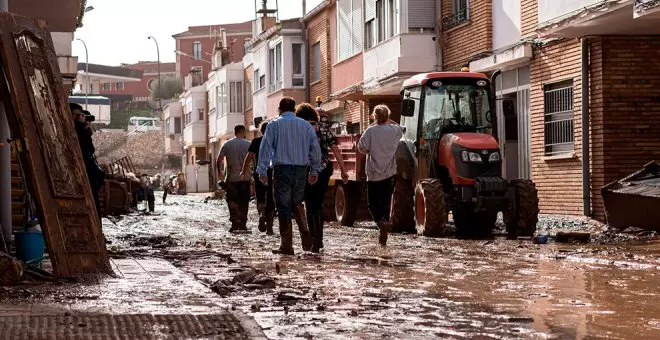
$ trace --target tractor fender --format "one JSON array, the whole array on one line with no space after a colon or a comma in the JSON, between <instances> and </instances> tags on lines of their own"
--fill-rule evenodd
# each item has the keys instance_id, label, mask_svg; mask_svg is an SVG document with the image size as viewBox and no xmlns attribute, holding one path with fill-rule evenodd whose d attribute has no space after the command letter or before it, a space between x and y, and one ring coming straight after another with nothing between
<instances>
[{"instance_id":1,"label":"tractor fender","mask_svg":"<svg viewBox=\"0 0 660 340\"><path fill-rule=\"evenodd\" d=\"M412 141L406 140L402 140L398 143L396 152L395 157L397 168L397 175L403 178L412 182L415 177L417 170L417 163L412 151L414 146Z\"/></svg>"}]
</instances>

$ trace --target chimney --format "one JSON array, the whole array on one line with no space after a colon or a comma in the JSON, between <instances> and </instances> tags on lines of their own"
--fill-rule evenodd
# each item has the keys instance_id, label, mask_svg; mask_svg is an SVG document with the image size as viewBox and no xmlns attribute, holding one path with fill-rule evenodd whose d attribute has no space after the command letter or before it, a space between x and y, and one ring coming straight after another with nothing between
<instances>
[{"instance_id":1,"label":"chimney","mask_svg":"<svg viewBox=\"0 0 660 340\"><path fill-rule=\"evenodd\" d=\"M262 16L258 20L260 25L260 29L258 33L262 33L266 31L275 25L278 19L274 16L268 16L277 13L277 9L267 9L267 0L262 0L262 8L256 12Z\"/></svg>"}]
</instances>

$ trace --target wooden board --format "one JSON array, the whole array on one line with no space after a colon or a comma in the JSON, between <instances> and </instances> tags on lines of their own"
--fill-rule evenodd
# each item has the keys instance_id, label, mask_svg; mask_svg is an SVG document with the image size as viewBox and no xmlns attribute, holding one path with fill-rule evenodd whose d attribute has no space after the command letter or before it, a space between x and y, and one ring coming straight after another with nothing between
<instances>
[{"instance_id":1,"label":"wooden board","mask_svg":"<svg viewBox=\"0 0 660 340\"><path fill-rule=\"evenodd\" d=\"M54 272L57 277L73 277L81 274L111 272L108 256L99 221L96 215L94 202L64 90L50 33L45 28L45 23L7 13L0 13L0 53L2 76L8 86L0 85L2 95L13 139L19 143L19 158L24 169L26 186L35 199Z\"/></svg>"}]
</instances>

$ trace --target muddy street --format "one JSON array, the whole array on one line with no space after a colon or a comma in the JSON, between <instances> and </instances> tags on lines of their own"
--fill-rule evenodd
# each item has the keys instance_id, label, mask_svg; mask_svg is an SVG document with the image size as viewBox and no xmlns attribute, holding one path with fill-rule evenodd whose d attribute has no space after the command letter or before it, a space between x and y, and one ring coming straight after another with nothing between
<instances>
[{"instance_id":1,"label":"muddy street","mask_svg":"<svg viewBox=\"0 0 660 340\"><path fill-rule=\"evenodd\" d=\"M172 196L166 206L157 206L155 215L131 215L104 225L104 231L111 242L109 248L113 257L158 257L168 260L222 296L226 304L252 315L270 338L372 339L377 338L590 338L594 337L627 338L660 338L660 274L660 241L630 243L575 245L546 244L537 246L528 241L508 241L502 238L486 241L423 238L413 235L393 234L386 248L378 247L377 232L369 223L359 228L328 227L324 238L325 248L320 255L301 252L298 238L295 256L273 255L270 250L278 246L278 237L259 233L256 227L256 209L251 207L250 234L228 234L228 215L224 201L203 202L204 196Z\"/></svg>"}]
</instances>

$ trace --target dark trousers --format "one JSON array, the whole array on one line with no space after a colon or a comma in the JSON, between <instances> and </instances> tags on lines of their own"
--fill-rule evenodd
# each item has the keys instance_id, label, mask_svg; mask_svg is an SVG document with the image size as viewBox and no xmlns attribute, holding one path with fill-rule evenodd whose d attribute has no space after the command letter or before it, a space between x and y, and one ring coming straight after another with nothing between
<instances>
[{"instance_id":1,"label":"dark trousers","mask_svg":"<svg viewBox=\"0 0 660 340\"><path fill-rule=\"evenodd\" d=\"M284 165L275 165L273 169L273 175L275 203L279 217L288 218L292 217L293 209L304 201L308 172L308 167L304 166Z\"/></svg>"},{"instance_id":2,"label":"dark trousers","mask_svg":"<svg viewBox=\"0 0 660 340\"><path fill-rule=\"evenodd\" d=\"M373 219L375 223L380 223L384 221L389 222L391 198L394 188L394 176L380 181L367 181L368 193L368 207Z\"/></svg>"},{"instance_id":3,"label":"dark trousers","mask_svg":"<svg viewBox=\"0 0 660 340\"><path fill-rule=\"evenodd\" d=\"M323 225L324 219L323 210L323 204L326 193L328 189L329 180L333 172L332 164L330 162L328 165L319 175L318 181L314 185L306 184L305 193L305 205L308 224L314 245L321 247L323 236Z\"/></svg>"},{"instance_id":4,"label":"dark trousers","mask_svg":"<svg viewBox=\"0 0 660 340\"><path fill-rule=\"evenodd\" d=\"M265 206L265 213L273 213L275 210L274 196L273 189L273 172L271 168L267 172L268 181L268 185L263 184L259 178L258 174L253 175L255 186L255 191L257 204Z\"/></svg>"},{"instance_id":5,"label":"dark trousers","mask_svg":"<svg viewBox=\"0 0 660 340\"><path fill-rule=\"evenodd\" d=\"M226 191L225 195L230 215L229 219L232 224L232 229L246 229L246 226L248 218L248 212L250 196L250 181L239 181L235 182L226 182Z\"/></svg>"}]
</instances>

